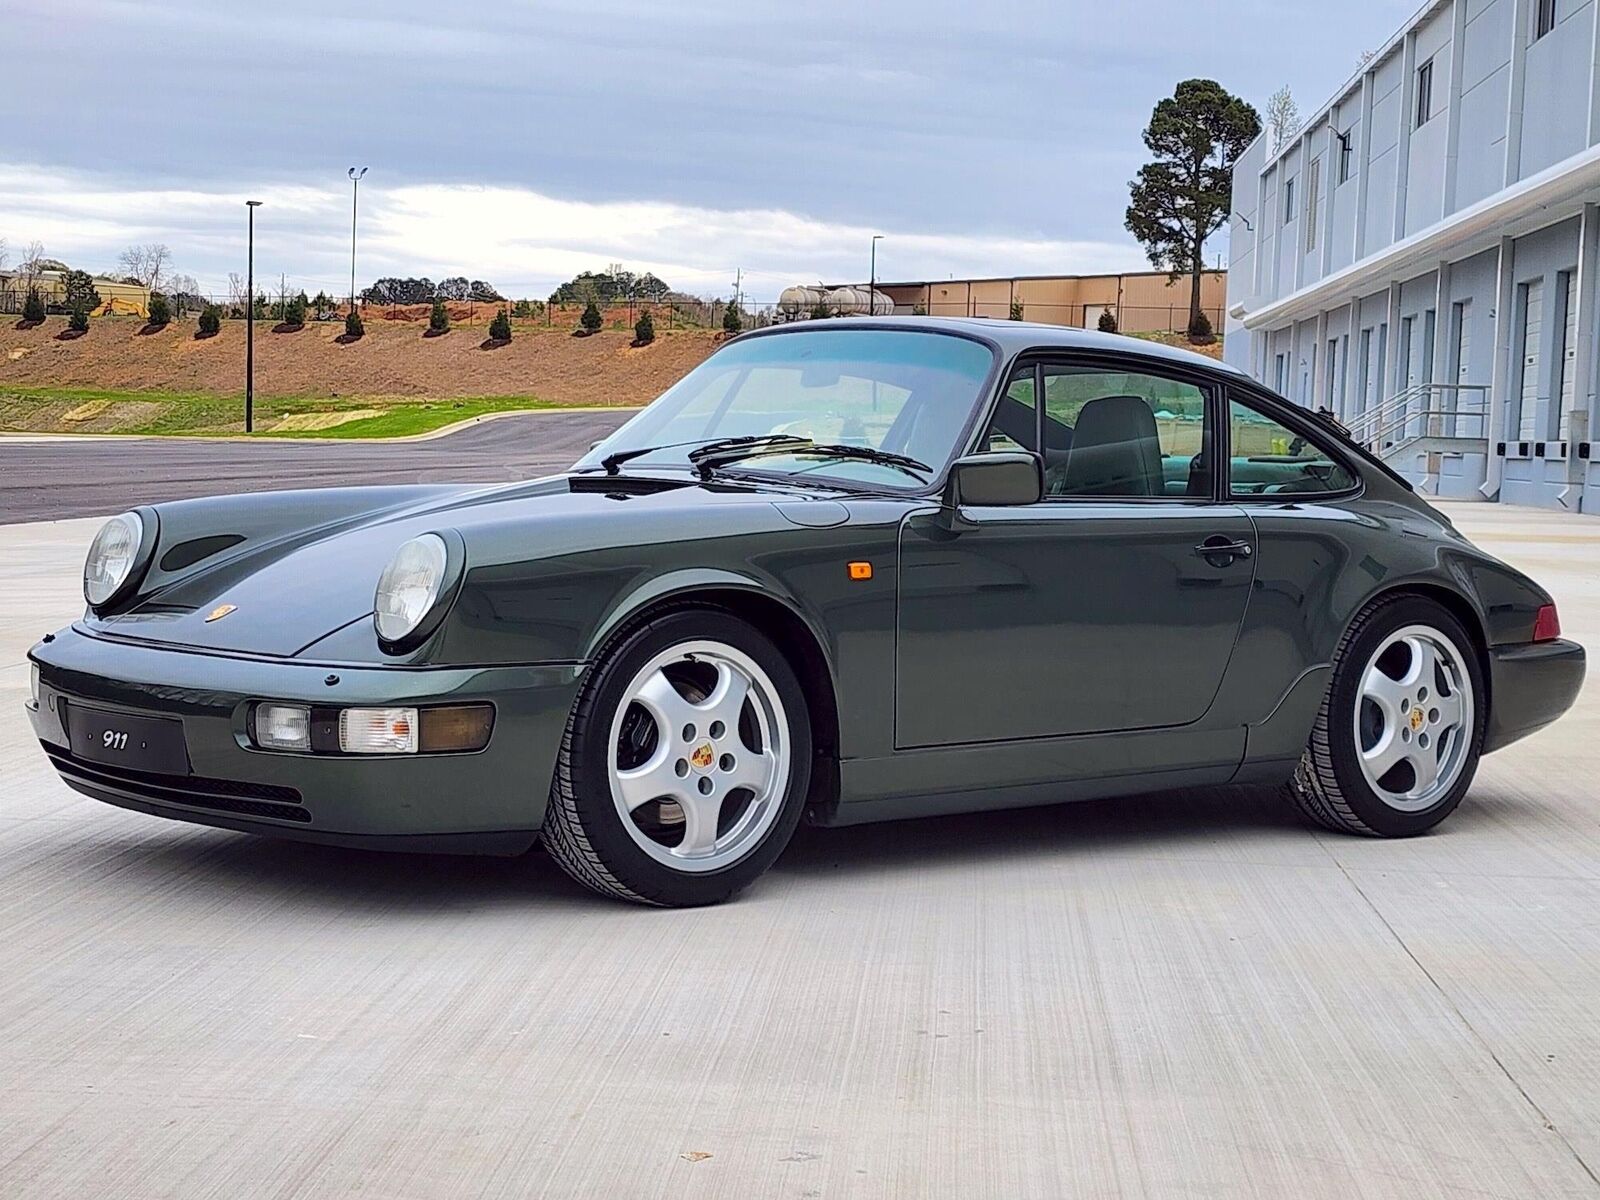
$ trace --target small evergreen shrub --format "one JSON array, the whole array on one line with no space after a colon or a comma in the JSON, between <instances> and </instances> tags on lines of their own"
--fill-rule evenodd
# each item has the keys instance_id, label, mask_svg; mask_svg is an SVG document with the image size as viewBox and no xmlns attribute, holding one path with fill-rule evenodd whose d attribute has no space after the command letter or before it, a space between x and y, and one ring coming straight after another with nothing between
<instances>
[{"instance_id":1,"label":"small evergreen shrub","mask_svg":"<svg viewBox=\"0 0 1600 1200\"><path fill-rule=\"evenodd\" d=\"M738 334L743 328L742 316L736 300L729 303L724 313L722 324L723 330L730 335Z\"/></svg>"},{"instance_id":2,"label":"small evergreen shrub","mask_svg":"<svg viewBox=\"0 0 1600 1200\"><path fill-rule=\"evenodd\" d=\"M152 293L148 308L148 322L151 326L162 328L168 325L172 318L171 307L166 297L160 293Z\"/></svg>"},{"instance_id":3,"label":"small evergreen shrub","mask_svg":"<svg viewBox=\"0 0 1600 1200\"><path fill-rule=\"evenodd\" d=\"M285 305L283 312L283 324L294 327L304 326L307 315L308 301L305 295L302 293L289 299Z\"/></svg>"},{"instance_id":4,"label":"small evergreen shrub","mask_svg":"<svg viewBox=\"0 0 1600 1200\"><path fill-rule=\"evenodd\" d=\"M1206 345L1215 341L1215 335L1211 323L1205 313L1201 310L1188 325L1187 335L1191 343L1198 345Z\"/></svg>"},{"instance_id":5,"label":"small evergreen shrub","mask_svg":"<svg viewBox=\"0 0 1600 1200\"><path fill-rule=\"evenodd\" d=\"M430 314L428 327L430 332L438 334L446 332L450 329L450 320L447 308L442 298L436 298L433 302Z\"/></svg>"},{"instance_id":6,"label":"small evergreen shrub","mask_svg":"<svg viewBox=\"0 0 1600 1200\"><path fill-rule=\"evenodd\" d=\"M88 309L80 302L73 307L69 316L68 325L69 330L80 333L87 331L89 327L89 320Z\"/></svg>"},{"instance_id":7,"label":"small evergreen shrub","mask_svg":"<svg viewBox=\"0 0 1600 1200\"><path fill-rule=\"evenodd\" d=\"M580 318L580 326L586 332L592 334L600 331L604 323L603 317L595 300L591 298L587 303Z\"/></svg>"},{"instance_id":8,"label":"small evergreen shrub","mask_svg":"<svg viewBox=\"0 0 1600 1200\"><path fill-rule=\"evenodd\" d=\"M512 331L510 319L506 310L502 307L491 321L488 330L490 339L501 342L509 342L512 337Z\"/></svg>"},{"instance_id":9,"label":"small evergreen shrub","mask_svg":"<svg viewBox=\"0 0 1600 1200\"><path fill-rule=\"evenodd\" d=\"M1012 299L1010 303L1009 320L1021 322L1024 318L1024 310L1022 302L1018 299Z\"/></svg>"},{"instance_id":10,"label":"small evergreen shrub","mask_svg":"<svg viewBox=\"0 0 1600 1200\"><path fill-rule=\"evenodd\" d=\"M1114 334L1118 332L1118 327L1116 319L1111 310L1107 309L1102 312L1098 319L1097 326L1099 331Z\"/></svg>"},{"instance_id":11,"label":"small evergreen shrub","mask_svg":"<svg viewBox=\"0 0 1600 1200\"><path fill-rule=\"evenodd\" d=\"M22 314L25 321L36 323L41 322L45 319L46 311L44 300L37 288L30 288L26 297L23 307Z\"/></svg>"},{"instance_id":12,"label":"small evergreen shrub","mask_svg":"<svg viewBox=\"0 0 1600 1200\"><path fill-rule=\"evenodd\" d=\"M655 338L655 332L651 313L647 310L640 315L634 327L636 345L642 346L650 344Z\"/></svg>"},{"instance_id":13,"label":"small evergreen shrub","mask_svg":"<svg viewBox=\"0 0 1600 1200\"><path fill-rule=\"evenodd\" d=\"M364 336L364 323L358 310L352 308L345 320L345 337L354 340Z\"/></svg>"},{"instance_id":14,"label":"small evergreen shrub","mask_svg":"<svg viewBox=\"0 0 1600 1200\"><path fill-rule=\"evenodd\" d=\"M208 304L202 311L198 319L198 329L200 333L208 337L216 334L220 331L221 317L221 311L216 304Z\"/></svg>"}]
</instances>

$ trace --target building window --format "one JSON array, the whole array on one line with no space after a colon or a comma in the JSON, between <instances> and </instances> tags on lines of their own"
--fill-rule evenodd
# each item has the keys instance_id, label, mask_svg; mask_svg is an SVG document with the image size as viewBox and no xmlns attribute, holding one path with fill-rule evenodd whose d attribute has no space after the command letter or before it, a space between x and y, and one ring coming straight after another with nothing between
<instances>
[{"instance_id":1,"label":"building window","mask_svg":"<svg viewBox=\"0 0 1600 1200\"><path fill-rule=\"evenodd\" d=\"M1291 223L1295 218L1296 214L1295 205L1295 189L1296 179L1292 177L1286 180L1283 186L1283 210L1282 220L1284 225Z\"/></svg>"},{"instance_id":2,"label":"building window","mask_svg":"<svg viewBox=\"0 0 1600 1200\"><path fill-rule=\"evenodd\" d=\"M1336 182L1340 184L1350 181L1353 155L1352 140L1353 129L1336 134L1338 163L1337 168Z\"/></svg>"},{"instance_id":3,"label":"building window","mask_svg":"<svg viewBox=\"0 0 1600 1200\"><path fill-rule=\"evenodd\" d=\"M1556 0L1537 0L1535 40L1543 37L1554 29L1556 22Z\"/></svg>"},{"instance_id":4,"label":"building window","mask_svg":"<svg viewBox=\"0 0 1600 1200\"><path fill-rule=\"evenodd\" d=\"M1304 251L1309 252L1316 248L1320 183L1321 157L1311 160L1308 169L1306 200L1306 219L1304 239Z\"/></svg>"},{"instance_id":5,"label":"building window","mask_svg":"<svg viewBox=\"0 0 1600 1200\"><path fill-rule=\"evenodd\" d=\"M1417 69L1415 127L1419 128L1428 121L1433 114L1432 103L1433 63L1431 59Z\"/></svg>"}]
</instances>

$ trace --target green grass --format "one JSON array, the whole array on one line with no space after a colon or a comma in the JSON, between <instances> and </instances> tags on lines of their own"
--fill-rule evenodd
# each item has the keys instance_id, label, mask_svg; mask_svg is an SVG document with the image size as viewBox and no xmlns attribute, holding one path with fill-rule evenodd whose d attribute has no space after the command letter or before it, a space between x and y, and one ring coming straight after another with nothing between
<instances>
[{"instance_id":1,"label":"green grass","mask_svg":"<svg viewBox=\"0 0 1600 1200\"><path fill-rule=\"evenodd\" d=\"M0 432L65 432L187 436L237 436L243 433L243 395L194 394L152 391L0 386ZM387 438L415 435L492 413L550 408L552 403L531 396L434 398L381 396L289 397L258 397L255 403L256 437ZM328 415L353 412L374 413L322 429L273 429L283 417Z\"/></svg>"}]
</instances>

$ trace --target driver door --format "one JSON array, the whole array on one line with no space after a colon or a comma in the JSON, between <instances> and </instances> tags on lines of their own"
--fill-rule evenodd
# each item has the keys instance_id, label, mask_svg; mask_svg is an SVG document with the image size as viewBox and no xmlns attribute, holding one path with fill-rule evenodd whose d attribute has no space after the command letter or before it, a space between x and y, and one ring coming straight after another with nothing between
<instances>
[{"instance_id":1,"label":"driver door","mask_svg":"<svg viewBox=\"0 0 1600 1200\"><path fill-rule=\"evenodd\" d=\"M1020 507L964 508L957 520L933 511L911 516L901 528L897 618L896 745L911 748L1181 726L1203 718L1217 692L1242 620L1253 577L1254 525L1241 507L1215 501L1212 466L1218 399L1209 383L1180 374L1127 370L1113 359L1027 363L1014 372L979 449L1022 449L1043 453L1047 496L1039 503Z\"/></svg>"}]
</instances>

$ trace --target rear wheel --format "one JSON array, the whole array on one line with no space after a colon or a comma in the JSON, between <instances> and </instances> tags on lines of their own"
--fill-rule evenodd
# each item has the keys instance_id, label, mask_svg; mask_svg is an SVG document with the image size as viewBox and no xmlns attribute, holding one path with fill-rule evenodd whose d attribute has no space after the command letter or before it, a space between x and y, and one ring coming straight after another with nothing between
<instances>
[{"instance_id":1,"label":"rear wheel","mask_svg":"<svg viewBox=\"0 0 1600 1200\"><path fill-rule=\"evenodd\" d=\"M1353 621L1336 655L1333 677L1307 748L1289 788L1301 811L1329 829L1372 836L1403 837L1428 831L1457 807L1472 781L1481 752L1486 711L1482 672L1472 637L1446 608L1418 595L1377 601Z\"/></svg>"},{"instance_id":2,"label":"rear wheel","mask_svg":"<svg viewBox=\"0 0 1600 1200\"><path fill-rule=\"evenodd\" d=\"M762 632L725 611L681 608L627 631L603 651L568 723L542 835L549 854L571 875L596 891L620 898L672 907L716 903L736 893L767 869L789 841L803 808L811 758L810 725L803 691L785 657Z\"/></svg>"}]
</instances>

